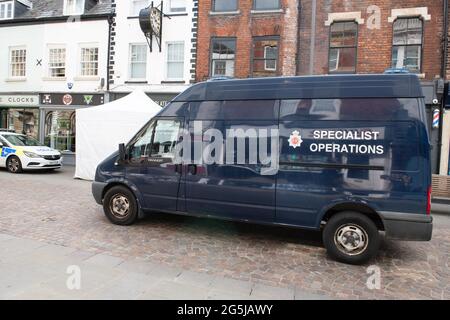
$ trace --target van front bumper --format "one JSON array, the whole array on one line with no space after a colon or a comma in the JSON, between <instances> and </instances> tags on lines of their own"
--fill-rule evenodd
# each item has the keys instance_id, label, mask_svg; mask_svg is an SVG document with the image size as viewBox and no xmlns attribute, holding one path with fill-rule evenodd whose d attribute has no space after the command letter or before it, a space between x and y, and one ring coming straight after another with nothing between
<instances>
[{"instance_id":1,"label":"van front bumper","mask_svg":"<svg viewBox=\"0 0 450 320\"><path fill-rule=\"evenodd\" d=\"M95 200L98 204L102 205L103 203L103 192L105 188L107 185L107 183L99 182L94 181L92 184L92 193Z\"/></svg>"},{"instance_id":2,"label":"van front bumper","mask_svg":"<svg viewBox=\"0 0 450 320\"><path fill-rule=\"evenodd\" d=\"M394 212L380 212L381 218L382 218L385 230L386 238L399 240L414 241L430 241L432 237L433 219L431 216L423 214L417 214Z\"/></svg>"}]
</instances>

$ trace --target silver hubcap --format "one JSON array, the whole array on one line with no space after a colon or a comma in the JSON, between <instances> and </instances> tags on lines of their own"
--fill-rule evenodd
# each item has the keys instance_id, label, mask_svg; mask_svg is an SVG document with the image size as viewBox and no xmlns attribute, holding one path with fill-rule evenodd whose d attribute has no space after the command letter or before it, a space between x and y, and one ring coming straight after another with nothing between
<instances>
[{"instance_id":1,"label":"silver hubcap","mask_svg":"<svg viewBox=\"0 0 450 320\"><path fill-rule=\"evenodd\" d=\"M129 201L127 197L121 194L117 194L111 198L110 205L110 209L113 215L118 218L122 219L128 215L130 207L130 205Z\"/></svg>"},{"instance_id":2,"label":"silver hubcap","mask_svg":"<svg viewBox=\"0 0 450 320\"><path fill-rule=\"evenodd\" d=\"M335 243L339 250L344 253L348 255L356 255L360 254L366 250L368 245L369 240L367 234L364 229L357 225L353 224L348 224L339 228L336 232L334 238Z\"/></svg>"},{"instance_id":3,"label":"silver hubcap","mask_svg":"<svg viewBox=\"0 0 450 320\"><path fill-rule=\"evenodd\" d=\"M19 168L19 163L17 159L14 158L10 160L9 163L8 167L11 172L17 172Z\"/></svg>"}]
</instances>

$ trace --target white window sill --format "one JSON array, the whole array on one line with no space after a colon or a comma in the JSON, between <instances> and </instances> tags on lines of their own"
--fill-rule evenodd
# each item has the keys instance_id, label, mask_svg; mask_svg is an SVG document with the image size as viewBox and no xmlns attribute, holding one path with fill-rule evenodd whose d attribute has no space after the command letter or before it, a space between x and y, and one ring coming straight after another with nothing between
<instances>
[{"instance_id":1,"label":"white window sill","mask_svg":"<svg viewBox=\"0 0 450 320\"><path fill-rule=\"evenodd\" d=\"M43 79L42 77L43 81L65 81L68 79L65 77L43 77Z\"/></svg>"},{"instance_id":2,"label":"white window sill","mask_svg":"<svg viewBox=\"0 0 450 320\"><path fill-rule=\"evenodd\" d=\"M172 16L182 15L186 15L188 13L185 9L184 11L170 11L166 14Z\"/></svg>"},{"instance_id":3,"label":"white window sill","mask_svg":"<svg viewBox=\"0 0 450 320\"><path fill-rule=\"evenodd\" d=\"M83 11L77 12L68 12L70 11L63 12L63 15L66 16L80 16L84 14L84 9Z\"/></svg>"},{"instance_id":4,"label":"white window sill","mask_svg":"<svg viewBox=\"0 0 450 320\"><path fill-rule=\"evenodd\" d=\"M148 83L147 79L129 79L125 81L127 82L125 83L134 84L148 84Z\"/></svg>"},{"instance_id":5,"label":"white window sill","mask_svg":"<svg viewBox=\"0 0 450 320\"><path fill-rule=\"evenodd\" d=\"M269 9L265 10L251 10L251 13L254 14L267 14L282 13L284 12L283 9Z\"/></svg>"},{"instance_id":6,"label":"white window sill","mask_svg":"<svg viewBox=\"0 0 450 320\"><path fill-rule=\"evenodd\" d=\"M228 15L237 15L241 13L240 10L236 10L238 11L211 11L210 10L209 15L213 16Z\"/></svg>"},{"instance_id":7,"label":"white window sill","mask_svg":"<svg viewBox=\"0 0 450 320\"><path fill-rule=\"evenodd\" d=\"M416 75L421 79L425 79L426 75L425 73L420 73Z\"/></svg>"},{"instance_id":8,"label":"white window sill","mask_svg":"<svg viewBox=\"0 0 450 320\"><path fill-rule=\"evenodd\" d=\"M5 79L5 82L26 82L27 80L26 78L22 77L16 77L18 78L12 77L14 78L9 78Z\"/></svg>"},{"instance_id":9,"label":"white window sill","mask_svg":"<svg viewBox=\"0 0 450 320\"><path fill-rule=\"evenodd\" d=\"M183 79L166 79L160 82L162 83L171 85L169 84L181 84L181 83L185 84L186 81Z\"/></svg>"},{"instance_id":10,"label":"white window sill","mask_svg":"<svg viewBox=\"0 0 450 320\"><path fill-rule=\"evenodd\" d=\"M96 76L78 76L80 77L76 77L75 76L74 81L100 81L100 77Z\"/></svg>"}]
</instances>

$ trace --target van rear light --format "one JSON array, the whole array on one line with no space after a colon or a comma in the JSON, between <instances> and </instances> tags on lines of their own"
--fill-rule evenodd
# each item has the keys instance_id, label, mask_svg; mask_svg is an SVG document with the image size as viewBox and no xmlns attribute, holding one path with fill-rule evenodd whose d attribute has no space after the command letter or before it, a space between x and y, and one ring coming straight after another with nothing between
<instances>
[{"instance_id":1,"label":"van rear light","mask_svg":"<svg viewBox=\"0 0 450 320\"><path fill-rule=\"evenodd\" d=\"M429 215L431 214L431 202L432 188L433 187L429 186L427 192L427 205L426 214Z\"/></svg>"}]
</instances>

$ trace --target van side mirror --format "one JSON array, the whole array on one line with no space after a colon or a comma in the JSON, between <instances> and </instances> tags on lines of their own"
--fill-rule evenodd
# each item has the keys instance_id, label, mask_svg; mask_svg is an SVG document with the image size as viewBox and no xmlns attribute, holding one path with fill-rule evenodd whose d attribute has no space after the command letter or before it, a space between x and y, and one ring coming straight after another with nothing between
<instances>
[{"instance_id":1,"label":"van side mirror","mask_svg":"<svg viewBox=\"0 0 450 320\"><path fill-rule=\"evenodd\" d=\"M120 162L124 162L126 159L126 148L124 143L120 143L122 144L119 144L119 158Z\"/></svg>"}]
</instances>

